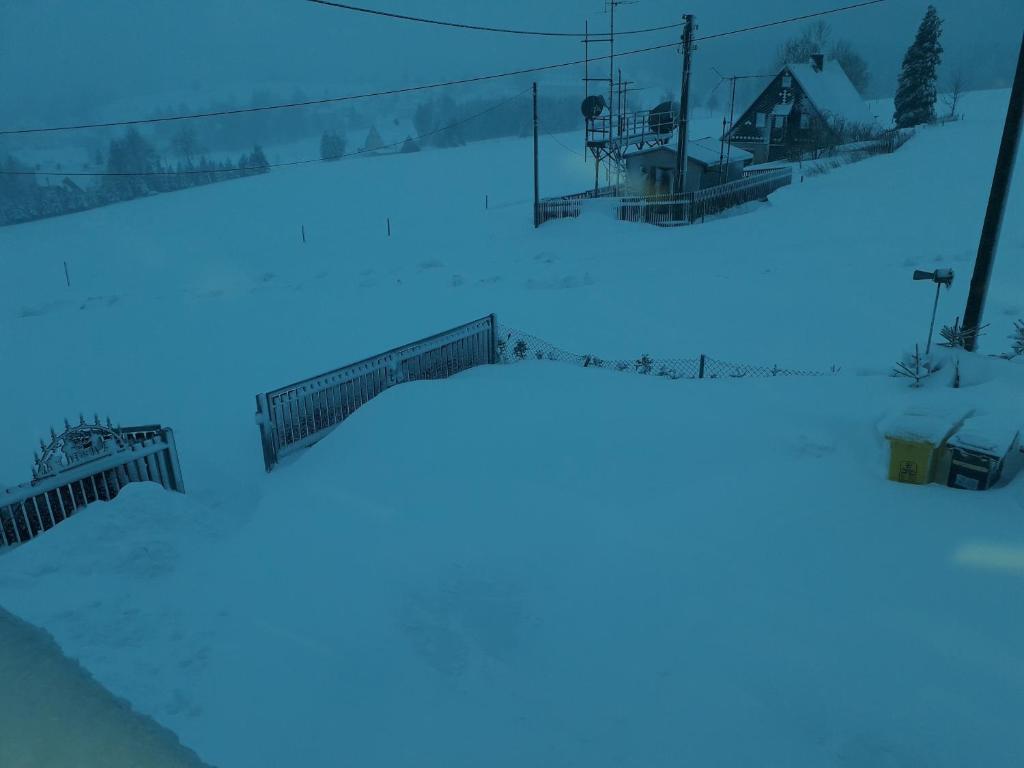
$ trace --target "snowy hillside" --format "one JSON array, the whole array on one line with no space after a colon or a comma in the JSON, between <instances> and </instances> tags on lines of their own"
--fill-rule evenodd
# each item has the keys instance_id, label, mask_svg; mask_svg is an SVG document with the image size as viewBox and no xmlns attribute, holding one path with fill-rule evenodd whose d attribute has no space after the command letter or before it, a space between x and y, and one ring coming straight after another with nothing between
<instances>
[{"instance_id":1,"label":"snowy hillside","mask_svg":"<svg viewBox=\"0 0 1024 768\"><path fill-rule=\"evenodd\" d=\"M986 91L965 97L966 121L922 131L899 151L803 180L731 216L678 230L619 223L601 211L531 229L531 143L519 140L297 168L0 230L0 344L6 428L0 443L0 481L24 481L38 437L65 415L99 412L125 424L157 422L175 427L188 496L135 486L0 559L0 606L44 628L110 690L173 731L203 759L216 766L315 766L1020 765L1024 755L1017 715L1024 707L1024 477L986 494L888 483L883 424L909 405L949 404L1023 421L1024 362L965 360L965 388L934 381L920 391L886 375L906 348L924 342L934 292L910 279L914 268L952 267L957 281L940 299L940 323L962 314L1008 94ZM448 381L402 385L380 396L327 439L270 475L263 473L252 395L489 313L568 349L611 357L712 355L725 360L841 373L819 378L676 382L537 362L473 370ZM985 353L1006 352L1013 320L1024 314L1024 186L1013 190L986 314ZM542 142L542 194L580 191L593 182L593 168L577 156L579 136Z\"/></svg>"}]
</instances>

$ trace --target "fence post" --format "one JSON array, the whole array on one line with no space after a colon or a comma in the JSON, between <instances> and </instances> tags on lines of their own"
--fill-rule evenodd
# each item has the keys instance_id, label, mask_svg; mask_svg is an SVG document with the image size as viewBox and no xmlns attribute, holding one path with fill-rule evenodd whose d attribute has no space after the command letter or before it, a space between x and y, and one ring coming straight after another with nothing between
<instances>
[{"instance_id":1,"label":"fence post","mask_svg":"<svg viewBox=\"0 0 1024 768\"><path fill-rule=\"evenodd\" d=\"M699 366L699 377L697 378L703 379L705 376L705 356L703 353L700 355Z\"/></svg>"},{"instance_id":2,"label":"fence post","mask_svg":"<svg viewBox=\"0 0 1024 768\"><path fill-rule=\"evenodd\" d=\"M490 337L490 347L489 364L496 364L499 362L497 358L497 329L498 325L495 313L490 314L490 328L491 332Z\"/></svg>"},{"instance_id":3,"label":"fence post","mask_svg":"<svg viewBox=\"0 0 1024 768\"><path fill-rule=\"evenodd\" d=\"M257 406L255 419L260 431L262 449L264 458L266 472L270 473L277 462L273 436L274 426L268 404L266 394L256 395L256 402Z\"/></svg>"}]
</instances>

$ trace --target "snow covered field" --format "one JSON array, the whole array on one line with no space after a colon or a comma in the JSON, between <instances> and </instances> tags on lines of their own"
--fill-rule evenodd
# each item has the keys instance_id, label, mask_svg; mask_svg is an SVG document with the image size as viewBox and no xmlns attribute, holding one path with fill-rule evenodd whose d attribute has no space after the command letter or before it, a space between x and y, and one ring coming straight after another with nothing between
<instances>
[{"instance_id":1,"label":"snow covered field","mask_svg":"<svg viewBox=\"0 0 1024 768\"><path fill-rule=\"evenodd\" d=\"M969 360L967 387L913 390L886 375L905 348L925 339L933 291L909 278L914 268L953 267L958 279L940 303L940 323L962 312L1008 94L989 91L965 99L966 122L923 131L901 150L795 184L739 215L680 230L618 223L600 213L530 229L530 142L517 140L289 170L0 230L0 363L7 427L0 445L0 481L22 481L38 436L65 415L98 411L124 423L163 423L175 427L188 497L135 486L0 559L0 605L46 630L109 689L175 732L207 762L218 765L1020 765L1024 752L1017 724L1024 704L1024 480L982 495L889 484L881 424L910 404L950 402L1021 419L1022 362ZM826 378L677 382L537 363L473 371L450 381L404 385L382 395L319 445L270 476L264 476L253 413L255 393L494 311L506 322L578 351L610 357L713 355L731 361L843 372ZM1024 314L1024 192L1015 185L986 316L985 352L1005 352L1013 319ZM593 169L545 138L543 194L586 189Z\"/></svg>"}]
</instances>

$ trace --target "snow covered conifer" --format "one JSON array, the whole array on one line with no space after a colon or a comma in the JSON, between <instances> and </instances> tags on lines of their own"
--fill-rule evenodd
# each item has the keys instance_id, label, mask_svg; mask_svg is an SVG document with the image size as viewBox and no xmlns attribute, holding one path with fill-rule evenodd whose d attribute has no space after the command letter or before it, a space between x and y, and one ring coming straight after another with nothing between
<instances>
[{"instance_id":1,"label":"snow covered conifer","mask_svg":"<svg viewBox=\"0 0 1024 768\"><path fill-rule=\"evenodd\" d=\"M245 175L265 173L269 171L269 163L261 146L255 145L252 152L248 157L243 156L240 168Z\"/></svg>"},{"instance_id":2,"label":"snow covered conifer","mask_svg":"<svg viewBox=\"0 0 1024 768\"><path fill-rule=\"evenodd\" d=\"M943 23L934 6L929 6L912 45L908 49L904 57L895 98L895 123L898 128L910 127L935 120L935 113L937 69L941 61L943 50L940 41Z\"/></svg>"},{"instance_id":3,"label":"snow covered conifer","mask_svg":"<svg viewBox=\"0 0 1024 768\"><path fill-rule=\"evenodd\" d=\"M320 156L322 160L336 160L340 158L344 155L346 147L345 139L337 133L330 131L325 131L322 135L320 145Z\"/></svg>"},{"instance_id":4,"label":"snow covered conifer","mask_svg":"<svg viewBox=\"0 0 1024 768\"><path fill-rule=\"evenodd\" d=\"M384 143L382 138L375 125L371 125L363 148L366 151L375 151L384 148Z\"/></svg>"}]
</instances>

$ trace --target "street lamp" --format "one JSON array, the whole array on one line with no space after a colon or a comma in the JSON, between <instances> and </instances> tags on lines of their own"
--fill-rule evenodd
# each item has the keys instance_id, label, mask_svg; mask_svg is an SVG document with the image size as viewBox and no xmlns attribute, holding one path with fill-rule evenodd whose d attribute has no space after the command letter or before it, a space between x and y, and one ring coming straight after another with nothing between
<instances>
[{"instance_id":1,"label":"street lamp","mask_svg":"<svg viewBox=\"0 0 1024 768\"><path fill-rule=\"evenodd\" d=\"M920 270L915 270L913 274L913 280L917 281L928 280L933 281L936 285L936 292L926 348L926 357L930 352L930 347L932 340L939 296L942 286L945 285L947 289L951 287L954 277L954 273L952 269L937 269L931 272Z\"/></svg>"}]
</instances>

